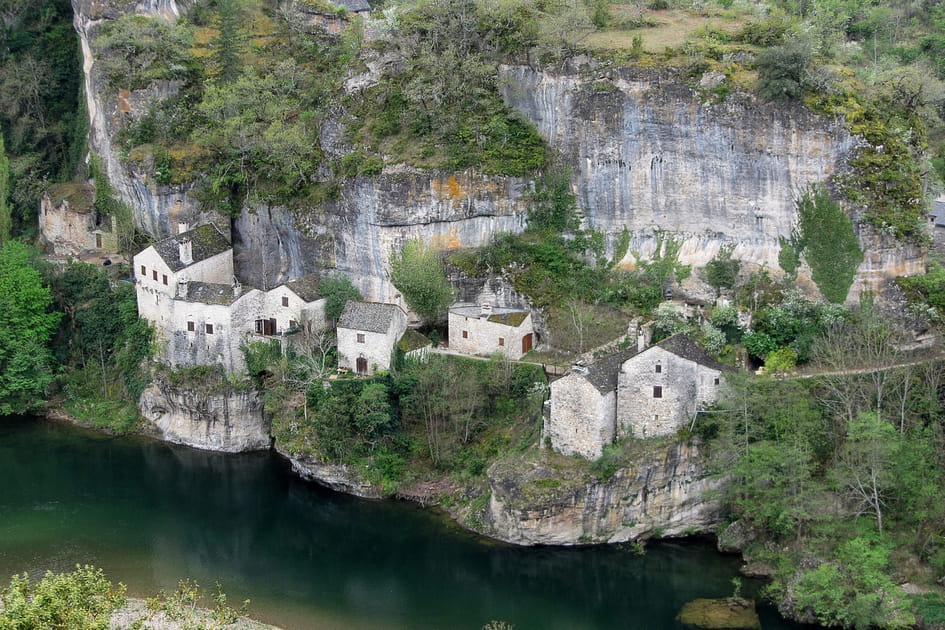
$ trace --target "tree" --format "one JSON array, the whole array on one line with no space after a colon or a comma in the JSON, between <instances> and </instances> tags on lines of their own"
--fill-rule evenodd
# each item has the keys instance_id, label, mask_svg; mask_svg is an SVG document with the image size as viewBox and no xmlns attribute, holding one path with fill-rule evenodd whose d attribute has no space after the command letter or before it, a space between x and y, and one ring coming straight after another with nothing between
<instances>
[{"instance_id":1,"label":"tree","mask_svg":"<svg viewBox=\"0 0 945 630\"><path fill-rule=\"evenodd\" d=\"M342 274L335 274L325 278L320 282L318 290L321 297L326 299L325 314L326 319L332 322L337 320L349 300L361 300L362 296L359 290L353 285L348 277Z\"/></svg>"},{"instance_id":2,"label":"tree","mask_svg":"<svg viewBox=\"0 0 945 630\"><path fill-rule=\"evenodd\" d=\"M734 245L729 244L721 247L717 255L707 263L705 270L706 281L712 286L716 288L717 292L724 288L730 289L734 287L737 280L740 269L740 261L731 257L734 250Z\"/></svg>"},{"instance_id":3,"label":"tree","mask_svg":"<svg viewBox=\"0 0 945 630\"><path fill-rule=\"evenodd\" d=\"M431 322L442 319L454 297L454 291L447 280L443 264L438 253L418 239L406 242L400 253L391 257L390 278L395 287L400 290L408 306L422 318Z\"/></svg>"},{"instance_id":4,"label":"tree","mask_svg":"<svg viewBox=\"0 0 945 630\"><path fill-rule=\"evenodd\" d=\"M9 176L10 174L9 161L6 154L2 132L0 132L0 245L8 241L10 237L12 225L12 209L9 203Z\"/></svg>"},{"instance_id":5,"label":"tree","mask_svg":"<svg viewBox=\"0 0 945 630\"><path fill-rule=\"evenodd\" d=\"M758 75L758 92L764 99L780 101L798 98L803 94L803 80L811 58L811 51L806 42L797 41L781 46L776 46L763 51L758 57L757 63Z\"/></svg>"},{"instance_id":6,"label":"tree","mask_svg":"<svg viewBox=\"0 0 945 630\"><path fill-rule=\"evenodd\" d=\"M805 258L811 267L813 279L826 299L834 303L843 304L855 277L858 266L863 259L863 253L859 246L852 222L839 204L831 199L827 190L820 185L807 190L796 202L799 219L799 229Z\"/></svg>"},{"instance_id":7,"label":"tree","mask_svg":"<svg viewBox=\"0 0 945 630\"><path fill-rule=\"evenodd\" d=\"M891 424L883 420L876 413L864 413L857 416L847 427L847 439L839 455L838 464L833 470L836 482L846 490L849 497L854 503L858 514L869 513L875 517L878 533L883 534L883 516L887 501L887 496L895 481L892 476L892 463L895 450L899 443L899 436Z\"/></svg>"},{"instance_id":8,"label":"tree","mask_svg":"<svg viewBox=\"0 0 945 630\"><path fill-rule=\"evenodd\" d=\"M52 380L52 358L47 345L58 326L62 313L50 311L53 301L48 288L43 286L40 274L34 266L35 251L17 241L7 241L0 250L0 416L29 411L37 404L44 390Z\"/></svg>"},{"instance_id":9,"label":"tree","mask_svg":"<svg viewBox=\"0 0 945 630\"><path fill-rule=\"evenodd\" d=\"M212 41L213 51L213 57L217 70L217 79L219 83L231 83L239 76L242 65L240 55L242 48L242 36L240 32L239 7L238 0L217 0L217 15L216 26L218 30L218 36Z\"/></svg>"}]
</instances>

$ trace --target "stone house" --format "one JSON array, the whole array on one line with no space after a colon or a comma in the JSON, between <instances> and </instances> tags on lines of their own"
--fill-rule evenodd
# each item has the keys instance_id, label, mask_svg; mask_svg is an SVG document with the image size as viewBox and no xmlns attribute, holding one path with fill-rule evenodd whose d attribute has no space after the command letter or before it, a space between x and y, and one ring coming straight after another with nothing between
<instances>
[{"instance_id":1,"label":"stone house","mask_svg":"<svg viewBox=\"0 0 945 630\"><path fill-rule=\"evenodd\" d=\"M684 335L679 334L643 350L628 350L605 357L588 365L576 365L569 374L551 383L551 409L544 428L544 435L554 449L565 454L577 454L590 459L599 457L605 445L625 436L648 438L673 434L680 428L689 426L697 410L715 401L726 372L733 369L714 360Z\"/></svg>"},{"instance_id":2,"label":"stone house","mask_svg":"<svg viewBox=\"0 0 945 630\"><path fill-rule=\"evenodd\" d=\"M395 345L403 336L407 327L407 315L400 306L393 304L353 301L347 302L337 324L338 363L340 368L346 368L354 371L359 375L372 375L378 371L390 369Z\"/></svg>"},{"instance_id":3,"label":"stone house","mask_svg":"<svg viewBox=\"0 0 945 630\"><path fill-rule=\"evenodd\" d=\"M480 305L464 304L456 304L448 310L448 337L450 349L467 354L489 355L498 352L513 360L520 358L534 347L534 331L531 315L529 311L497 307L493 307L489 302Z\"/></svg>"},{"instance_id":4,"label":"stone house","mask_svg":"<svg viewBox=\"0 0 945 630\"><path fill-rule=\"evenodd\" d=\"M340 34L347 25L352 16L356 15L366 19L371 13L370 4L365 0L332 0L328 2L295 2L295 6L305 23L313 27L318 27L332 34Z\"/></svg>"},{"instance_id":5,"label":"stone house","mask_svg":"<svg viewBox=\"0 0 945 630\"><path fill-rule=\"evenodd\" d=\"M40 231L53 255L79 257L89 253L113 254L119 251L115 216L103 216L94 208L94 192L92 186L86 183L69 182L51 186L43 195L40 206L39 221Z\"/></svg>"},{"instance_id":6,"label":"stone house","mask_svg":"<svg viewBox=\"0 0 945 630\"><path fill-rule=\"evenodd\" d=\"M232 251L226 238L215 226L206 225L163 240L147 248L134 257L134 265L139 314L154 326L161 346L160 357L171 366L221 365L229 372L241 372L246 368L241 345L255 339L277 338L281 340L304 325L318 327L325 326L324 300L317 296L318 278L315 274L284 283L268 291L243 286L234 278Z\"/></svg>"},{"instance_id":7,"label":"stone house","mask_svg":"<svg viewBox=\"0 0 945 630\"><path fill-rule=\"evenodd\" d=\"M703 408L717 399L724 373L733 369L712 359L698 346L683 334L677 334L631 357L621 365L617 386L617 437L630 436L646 438L673 434L679 429L690 425L698 409Z\"/></svg>"}]
</instances>

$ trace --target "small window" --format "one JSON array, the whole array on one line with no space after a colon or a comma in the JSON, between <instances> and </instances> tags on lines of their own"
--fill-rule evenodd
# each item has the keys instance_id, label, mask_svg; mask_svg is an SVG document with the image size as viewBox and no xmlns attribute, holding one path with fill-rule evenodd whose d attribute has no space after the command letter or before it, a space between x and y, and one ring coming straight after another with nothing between
<instances>
[{"instance_id":1,"label":"small window","mask_svg":"<svg viewBox=\"0 0 945 630\"><path fill-rule=\"evenodd\" d=\"M498 344L500 347L505 345L505 341L504 338L500 337L499 336L498 343Z\"/></svg>"},{"instance_id":2,"label":"small window","mask_svg":"<svg viewBox=\"0 0 945 630\"><path fill-rule=\"evenodd\" d=\"M662 368L661 364L657 363L655 366L655 373L661 373L661 368Z\"/></svg>"},{"instance_id":3,"label":"small window","mask_svg":"<svg viewBox=\"0 0 945 630\"><path fill-rule=\"evenodd\" d=\"M294 329L298 327L298 323L294 320L289 320L289 327L290 329Z\"/></svg>"},{"instance_id":4,"label":"small window","mask_svg":"<svg viewBox=\"0 0 945 630\"><path fill-rule=\"evenodd\" d=\"M157 281L158 279L158 273L156 270L152 270L152 277L154 281Z\"/></svg>"},{"instance_id":5,"label":"small window","mask_svg":"<svg viewBox=\"0 0 945 630\"><path fill-rule=\"evenodd\" d=\"M188 321L187 324L187 331L190 332L194 332L195 330L195 323L192 321Z\"/></svg>"},{"instance_id":6,"label":"small window","mask_svg":"<svg viewBox=\"0 0 945 630\"><path fill-rule=\"evenodd\" d=\"M282 306L284 307L288 307L289 305L289 299L287 296L283 296L281 300L282 302Z\"/></svg>"},{"instance_id":7,"label":"small window","mask_svg":"<svg viewBox=\"0 0 945 630\"><path fill-rule=\"evenodd\" d=\"M140 269L142 277L146 277L147 273L146 271L146 267L143 265L141 265Z\"/></svg>"},{"instance_id":8,"label":"small window","mask_svg":"<svg viewBox=\"0 0 945 630\"><path fill-rule=\"evenodd\" d=\"M365 334L361 333L357 333L357 343L365 343Z\"/></svg>"},{"instance_id":9,"label":"small window","mask_svg":"<svg viewBox=\"0 0 945 630\"><path fill-rule=\"evenodd\" d=\"M96 241L96 248L102 248L103 246L103 241L102 236L101 234L97 234L95 235Z\"/></svg>"},{"instance_id":10,"label":"small window","mask_svg":"<svg viewBox=\"0 0 945 630\"><path fill-rule=\"evenodd\" d=\"M168 279L167 275L162 274L162 278L164 286L168 285Z\"/></svg>"},{"instance_id":11,"label":"small window","mask_svg":"<svg viewBox=\"0 0 945 630\"><path fill-rule=\"evenodd\" d=\"M206 326L206 333L209 334L213 334L213 324L211 323L207 323Z\"/></svg>"},{"instance_id":12,"label":"small window","mask_svg":"<svg viewBox=\"0 0 945 630\"><path fill-rule=\"evenodd\" d=\"M716 377L714 380L714 385L718 385L720 384L720 380L719 377Z\"/></svg>"},{"instance_id":13,"label":"small window","mask_svg":"<svg viewBox=\"0 0 945 630\"><path fill-rule=\"evenodd\" d=\"M468 337L468 331L464 330L462 332L462 337L463 339L467 339Z\"/></svg>"},{"instance_id":14,"label":"small window","mask_svg":"<svg viewBox=\"0 0 945 630\"><path fill-rule=\"evenodd\" d=\"M662 387L660 386L654 386L653 389L653 397L656 398L662 398Z\"/></svg>"}]
</instances>

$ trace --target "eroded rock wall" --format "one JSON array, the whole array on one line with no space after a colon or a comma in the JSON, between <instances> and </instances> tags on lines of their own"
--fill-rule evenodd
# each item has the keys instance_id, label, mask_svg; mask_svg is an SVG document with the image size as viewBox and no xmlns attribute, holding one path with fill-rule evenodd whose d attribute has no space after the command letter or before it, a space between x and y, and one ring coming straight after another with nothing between
<instances>
[{"instance_id":1,"label":"eroded rock wall","mask_svg":"<svg viewBox=\"0 0 945 630\"><path fill-rule=\"evenodd\" d=\"M270 446L269 422L264 413L261 399L255 390L250 388L235 389L222 382L213 384L175 385L159 377L150 387L143 392L139 400L139 409L143 417L154 425L164 440L201 449L228 452L239 452L266 449Z\"/></svg>"},{"instance_id":2,"label":"eroded rock wall","mask_svg":"<svg viewBox=\"0 0 945 630\"><path fill-rule=\"evenodd\" d=\"M706 456L694 442L661 444L655 443L627 467L617 470L609 480L602 481L586 475L573 479L550 459L525 461L512 459L499 461L488 470L491 496L481 518L486 533L501 540L522 545L552 544L569 545L596 542L623 542L651 536L675 536L714 531L721 518L721 502L711 497L710 491L718 489L723 481L708 476Z\"/></svg>"}]
</instances>

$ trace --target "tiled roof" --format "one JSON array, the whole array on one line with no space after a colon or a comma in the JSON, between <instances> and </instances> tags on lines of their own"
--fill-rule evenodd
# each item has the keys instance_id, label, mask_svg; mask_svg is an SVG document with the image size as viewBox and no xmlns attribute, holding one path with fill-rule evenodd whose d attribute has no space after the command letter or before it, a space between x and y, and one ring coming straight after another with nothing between
<instances>
[{"instance_id":1,"label":"tiled roof","mask_svg":"<svg viewBox=\"0 0 945 630\"><path fill-rule=\"evenodd\" d=\"M712 358L700 347L692 341L684 334L680 333L672 336L650 347L659 347L676 355L710 368L725 371L733 371L732 367L721 363Z\"/></svg>"},{"instance_id":2,"label":"tiled roof","mask_svg":"<svg viewBox=\"0 0 945 630\"><path fill-rule=\"evenodd\" d=\"M240 292L236 293L233 285L228 284L208 283L191 281L187 283L187 294L183 297L184 301L208 304L230 305L252 288L243 285Z\"/></svg>"},{"instance_id":3,"label":"tiled roof","mask_svg":"<svg viewBox=\"0 0 945 630\"><path fill-rule=\"evenodd\" d=\"M313 302L321 298L318 292L321 278L318 273L312 273L284 283L286 287L292 291L306 302Z\"/></svg>"},{"instance_id":4,"label":"tiled roof","mask_svg":"<svg viewBox=\"0 0 945 630\"><path fill-rule=\"evenodd\" d=\"M188 231L165 239L154 244L154 248L172 271L177 271L221 253L230 248L230 244L227 238L213 224L207 224ZM180 243L189 239L192 244L192 263L184 264L180 259Z\"/></svg>"},{"instance_id":5,"label":"tiled roof","mask_svg":"<svg viewBox=\"0 0 945 630\"><path fill-rule=\"evenodd\" d=\"M403 312L401 308L394 304L353 301L347 302L338 322L338 328L343 328L370 332L387 333L391 322L398 311Z\"/></svg>"},{"instance_id":6,"label":"tiled roof","mask_svg":"<svg viewBox=\"0 0 945 630\"><path fill-rule=\"evenodd\" d=\"M629 348L620 352L599 359L584 368L583 376L603 394L616 390L618 376L622 364L637 353L636 348Z\"/></svg>"},{"instance_id":7,"label":"tiled roof","mask_svg":"<svg viewBox=\"0 0 945 630\"><path fill-rule=\"evenodd\" d=\"M945 197L943 197L933 201L931 210L931 214L934 220L934 224L939 227L945 226Z\"/></svg>"}]
</instances>

